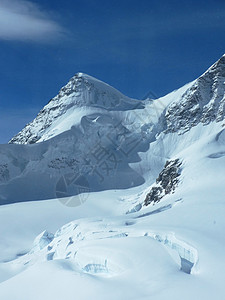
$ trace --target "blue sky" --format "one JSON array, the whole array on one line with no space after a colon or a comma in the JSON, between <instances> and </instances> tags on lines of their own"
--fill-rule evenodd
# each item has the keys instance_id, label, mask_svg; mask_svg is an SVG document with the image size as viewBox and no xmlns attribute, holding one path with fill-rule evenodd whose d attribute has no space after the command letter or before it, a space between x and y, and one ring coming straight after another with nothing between
<instances>
[{"instance_id":1,"label":"blue sky","mask_svg":"<svg viewBox=\"0 0 225 300\"><path fill-rule=\"evenodd\" d=\"M200 0L196 1L141 0L137 1L129 0L93 0L84 0L80 1L72 0L32 0L28 1L18 0L0 0L0 143L6 142L28 122L33 119L38 112L59 90L74 74L80 71L98 78L108 83L130 97L141 99L151 90L155 95L161 96L183 85L199 76L225 52L225 0L204 1Z\"/></svg>"}]
</instances>

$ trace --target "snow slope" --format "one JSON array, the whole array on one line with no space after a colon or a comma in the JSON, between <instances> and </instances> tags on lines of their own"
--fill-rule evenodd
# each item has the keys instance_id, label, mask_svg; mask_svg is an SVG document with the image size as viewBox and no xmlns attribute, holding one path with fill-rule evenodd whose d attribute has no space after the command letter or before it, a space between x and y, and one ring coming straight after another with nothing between
<instances>
[{"instance_id":1,"label":"snow slope","mask_svg":"<svg viewBox=\"0 0 225 300\"><path fill-rule=\"evenodd\" d=\"M99 111L92 114L93 105L87 104L92 115L84 115L71 129L49 138L46 130L35 145L20 145L12 144L0 146L1 159L7 167L2 167L2 182L0 186L3 203L33 200L40 187L43 193L43 199L50 198L55 189L58 200L31 201L0 206L0 299L8 300L75 299L154 299L158 300L171 299L213 299L223 300L225 291L224 282L225 262L224 258L225 202L224 184L225 178L225 134L224 109L224 65L224 56L198 79L182 88L164 97L153 101L149 99L144 101L136 109L131 109L128 98L115 109L94 106ZM119 161L113 175L105 173L103 182L94 181L98 175L86 171L85 159L81 161L81 153L96 143L100 143L108 152L119 156ZM145 205L146 195L155 187L165 187L159 202ZM168 181L164 174L168 177L172 176L168 167L172 165L166 162L179 160L179 173L176 181ZM79 159L79 181L73 180L71 173L76 174L76 165L71 159ZM31 143L24 130L16 142ZM120 130L112 134L116 126L115 120L121 122L123 135ZM131 152L129 146L135 138L142 136ZM60 125L59 118L51 124L52 128ZM47 166L54 157L54 168ZM175 185L167 192L167 183ZM90 150L84 158L91 159ZM71 182L75 184L77 191L72 189ZM110 131L109 139L104 139ZM46 174L53 180L51 184ZM160 173L160 181L155 181Z\"/></svg>"},{"instance_id":2,"label":"snow slope","mask_svg":"<svg viewBox=\"0 0 225 300\"><path fill-rule=\"evenodd\" d=\"M69 208L54 200L1 206L0 210L2 226L7 223L6 216L16 220L16 224L9 221L2 234L5 238L4 244L8 245L4 260L9 261L0 265L2 280L0 287L0 299L62 299L73 299L77 297L81 299L138 299L181 299L223 299L224 291L224 230L225 226L224 215L224 207L225 203L223 183L225 178L224 167L224 153L225 131L218 128L218 124L211 124L211 132L200 124L187 134L195 140L200 131L202 137L184 150L174 149L172 154L184 161L185 166L182 172L182 179L174 194L167 195L162 201L153 206L143 207L139 212L126 214L137 203L143 203L143 186L128 190L106 191L91 194L89 199L81 206ZM55 236L46 241L43 229ZM15 260L14 256L29 252ZM175 136L180 142L184 136ZM59 226L69 221L73 221L61 227ZM171 140L174 134L169 134ZM186 266L184 260L189 261ZM191 274L184 273L191 270Z\"/></svg>"}]
</instances>

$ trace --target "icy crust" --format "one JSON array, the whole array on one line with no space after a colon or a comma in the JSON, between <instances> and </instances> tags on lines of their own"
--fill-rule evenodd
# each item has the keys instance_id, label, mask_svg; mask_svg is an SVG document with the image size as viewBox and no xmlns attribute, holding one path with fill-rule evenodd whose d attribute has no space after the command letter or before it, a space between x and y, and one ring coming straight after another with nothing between
<instances>
[{"instance_id":1,"label":"icy crust","mask_svg":"<svg viewBox=\"0 0 225 300\"><path fill-rule=\"evenodd\" d=\"M129 227L136 224L133 218L125 222L106 220L85 220L68 223L58 230L54 235L45 231L38 236L34 242L33 247L29 253L20 258L11 262L12 265L23 267L24 266L29 267L38 262L63 259L71 260L81 272L89 273L95 275L103 274L112 276L125 271L130 262L123 256L119 258L114 255L115 249L107 249L106 246L102 246L102 242L107 243L110 239L123 240L144 237L145 239L149 237L170 249L174 251L176 255L181 259L177 261L176 256L172 256L176 263L180 264L180 269L184 272L190 274L193 268L198 261L198 252L194 247L176 237L174 233L151 231L142 229L141 231L134 226Z\"/></svg>"},{"instance_id":2,"label":"icy crust","mask_svg":"<svg viewBox=\"0 0 225 300\"><path fill-rule=\"evenodd\" d=\"M213 121L219 122L223 120L225 116L225 56L222 56L219 60L202 75L196 81L184 94L180 100L170 104L166 112L164 121L166 128L165 132L177 132L181 134L189 130L194 126L200 123L206 125Z\"/></svg>"},{"instance_id":3,"label":"icy crust","mask_svg":"<svg viewBox=\"0 0 225 300\"><path fill-rule=\"evenodd\" d=\"M174 233L167 233L169 234L161 233L151 233L151 232L147 234L149 236L176 252L179 256L180 258L181 270L189 274L192 272L192 268L197 264L198 260L198 254L197 249L185 242L177 238L176 237Z\"/></svg>"},{"instance_id":4,"label":"icy crust","mask_svg":"<svg viewBox=\"0 0 225 300\"><path fill-rule=\"evenodd\" d=\"M43 249L47 245L54 239L54 235L45 230L41 234L36 237L33 244L33 249L32 247L31 253L33 253Z\"/></svg>"},{"instance_id":5,"label":"icy crust","mask_svg":"<svg viewBox=\"0 0 225 300\"><path fill-rule=\"evenodd\" d=\"M111 86L83 73L79 73L70 79L70 81L63 87L62 87L57 96L50 100L48 104L43 108L32 122L26 125L24 129L11 139L9 143L30 144L45 140L60 133L58 130L54 131L54 127L64 126L61 124L68 122L68 117L70 119L68 127L63 130L68 130L72 126L78 123L84 115L97 111L89 108L97 108L111 111L118 110L126 110L141 107L140 101L128 98ZM46 135L50 129L51 130L51 134Z\"/></svg>"}]
</instances>

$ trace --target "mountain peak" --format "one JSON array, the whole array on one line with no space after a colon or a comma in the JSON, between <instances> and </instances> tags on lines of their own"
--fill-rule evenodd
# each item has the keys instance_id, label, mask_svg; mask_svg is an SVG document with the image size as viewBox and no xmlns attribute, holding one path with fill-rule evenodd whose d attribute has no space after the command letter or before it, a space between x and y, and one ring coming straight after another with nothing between
<instances>
[{"instance_id":1,"label":"mountain peak","mask_svg":"<svg viewBox=\"0 0 225 300\"><path fill-rule=\"evenodd\" d=\"M57 96L52 99L53 102L57 102L62 100L64 103L69 101L70 105L83 106L94 106L101 107L107 109L111 109L116 106L120 103L121 99L125 99L128 98L117 90L106 83L95 78L82 72L78 72L72 77L66 85L61 88ZM109 101L114 99L113 104Z\"/></svg>"},{"instance_id":2,"label":"mountain peak","mask_svg":"<svg viewBox=\"0 0 225 300\"><path fill-rule=\"evenodd\" d=\"M82 117L87 114L94 113L98 110L111 111L121 110L122 111L131 109L138 105L140 106L140 101L128 98L120 92L106 83L103 82L89 75L79 72L74 75L65 86L62 87L57 95L49 101L47 105L43 108L32 122L26 125L24 129L11 139L9 143L21 143L19 144L33 143L47 139L56 135L66 130L68 130L73 126L79 123Z\"/></svg>"}]
</instances>

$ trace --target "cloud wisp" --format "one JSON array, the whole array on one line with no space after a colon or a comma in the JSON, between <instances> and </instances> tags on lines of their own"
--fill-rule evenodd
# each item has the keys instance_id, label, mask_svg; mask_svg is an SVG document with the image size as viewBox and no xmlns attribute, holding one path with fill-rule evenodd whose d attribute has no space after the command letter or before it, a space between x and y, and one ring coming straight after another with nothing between
<instances>
[{"instance_id":1,"label":"cloud wisp","mask_svg":"<svg viewBox=\"0 0 225 300\"><path fill-rule=\"evenodd\" d=\"M62 38L66 33L65 29L59 25L56 21L54 21L49 13L45 12L37 5L29 1L25 0L0 0L0 39L3 40L29 41L42 42L50 42Z\"/></svg>"}]
</instances>

